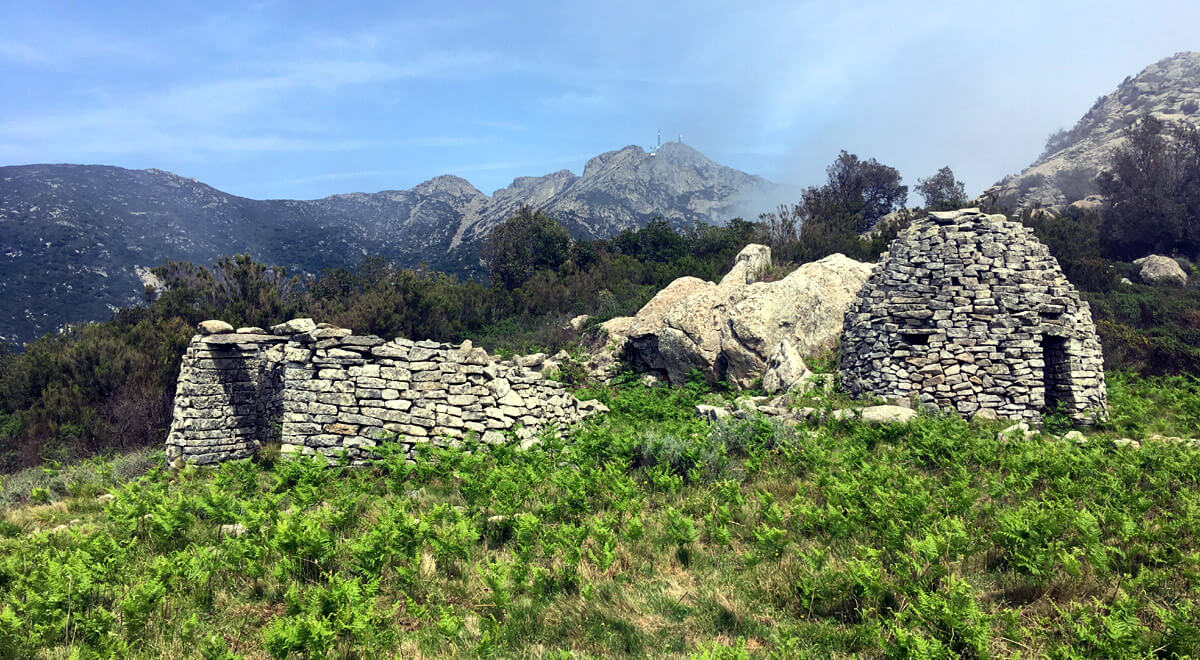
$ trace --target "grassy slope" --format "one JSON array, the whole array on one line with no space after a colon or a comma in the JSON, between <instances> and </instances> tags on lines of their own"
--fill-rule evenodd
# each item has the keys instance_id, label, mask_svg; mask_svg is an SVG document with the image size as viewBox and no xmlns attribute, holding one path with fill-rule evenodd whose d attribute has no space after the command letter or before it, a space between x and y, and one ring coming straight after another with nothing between
<instances>
[{"instance_id":1,"label":"grassy slope","mask_svg":"<svg viewBox=\"0 0 1200 660\"><path fill-rule=\"evenodd\" d=\"M325 469L305 462L263 460L171 474L157 470L120 486L119 470L102 467L73 483L62 501L7 510L0 537L0 657L99 655L154 657L446 655L552 656L660 655L891 656L1000 655L1080 657L1195 654L1200 640L1200 452L1169 442L1146 442L1142 449L1115 448L1102 438L1162 432L1194 436L1200 425L1200 394L1194 380L1113 378L1114 425L1083 447L1048 438L998 443L995 427L926 417L904 427L876 429L850 423L788 430L757 420L713 428L693 416L691 405L720 395L628 385L590 392L608 401L614 413L580 428L569 445L551 440L532 452L439 450L414 466L392 458L366 470ZM244 524L245 535L221 534L221 524ZM97 502L101 490L113 490L115 501Z\"/></svg>"}]
</instances>

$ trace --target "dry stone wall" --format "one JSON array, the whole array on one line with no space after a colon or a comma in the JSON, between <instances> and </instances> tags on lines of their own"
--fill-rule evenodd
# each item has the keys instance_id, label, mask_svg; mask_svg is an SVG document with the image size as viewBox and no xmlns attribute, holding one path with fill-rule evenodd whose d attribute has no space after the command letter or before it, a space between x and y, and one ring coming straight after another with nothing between
<instances>
[{"instance_id":1,"label":"dry stone wall","mask_svg":"<svg viewBox=\"0 0 1200 660\"><path fill-rule=\"evenodd\" d=\"M846 314L840 366L843 383L855 394L868 393L968 415L981 414L1037 421L1045 412L1062 407L1077 422L1091 422L1106 415L1106 399L1101 350L1088 304L1080 299L1045 246L1033 236L1032 230L1001 215L986 215L973 208L934 214L915 222L894 241Z\"/></svg>"},{"instance_id":2,"label":"dry stone wall","mask_svg":"<svg viewBox=\"0 0 1200 660\"><path fill-rule=\"evenodd\" d=\"M473 431L488 442L504 442L502 431L519 427L526 438L548 425L568 426L599 408L599 404L579 402L560 385L513 363L493 361L487 353L467 342L459 346L403 339L386 342L377 337L346 336L338 337L299 336L287 345L282 435L282 451L333 456L345 449L353 461L368 458L371 448L394 437L411 453L419 443L451 442Z\"/></svg>"},{"instance_id":3,"label":"dry stone wall","mask_svg":"<svg viewBox=\"0 0 1200 660\"><path fill-rule=\"evenodd\" d=\"M278 441L283 389L282 370L283 346L288 338L256 332L235 332L230 331L212 335L197 334L190 342L183 357L176 393L173 420L166 444L168 461L180 459L200 465L252 456L263 443Z\"/></svg>"},{"instance_id":4,"label":"dry stone wall","mask_svg":"<svg viewBox=\"0 0 1200 660\"><path fill-rule=\"evenodd\" d=\"M562 429L605 408L596 401L579 402L557 382L509 361L500 361L468 342L458 345L354 335L350 331L301 319L272 327L273 335L250 335L228 332L194 337L185 355L176 397L175 417L168 441L168 458L206 464L251 456L265 442L279 442L285 454L326 456L332 461L344 456L354 463L366 461L380 443L398 442L411 457L421 443L449 444L472 432L491 444L508 441L504 431L513 431L524 442L550 426Z\"/></svg>"}]
</instances>

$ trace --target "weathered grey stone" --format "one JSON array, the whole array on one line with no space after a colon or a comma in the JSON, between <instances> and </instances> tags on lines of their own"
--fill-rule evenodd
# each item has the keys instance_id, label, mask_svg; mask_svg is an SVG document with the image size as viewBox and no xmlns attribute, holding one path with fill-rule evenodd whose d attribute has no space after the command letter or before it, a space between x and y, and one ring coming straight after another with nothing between
<instances>
[{"instance_id":1,"label":"weathered grey stone","mask_svg":"<svg viewBox=\"0 0 1200 660\"><path fill-rule=\"evenodd\" d=\"M836 419L857 419L869 424L878 425L900 424L909 422L916 417L917 413L910 408L893 405L867 406L860 409L849 409L835 410L831 415Z\"/></svg>"},{"instance_id":2,"label":"weathered grey stone","mask_svg":"<svg viewBox=\"0 0 1200 660\"><path fill-rule=\"evenodd\" d=\"M800 267L782 280L769 283L756 282L757 275L771 259L768 247L750 244L741 252L733 269L717 285L691 277L680 278L661 291L627 323L604 323L617 345L614 350L623 350L636 364L677 384L684 382L689 371L696 369L714 381L726 378L744 387L765 374L766 360L783 339L788 339L801 354L816 354L833 346L842 330L843 313L872 268L838 254Z\"/></svg>"},{"instance_id":3,"label":"weathered grey stone","mask_svg":"<svg viewBox=\"0 0 1200 660\"><path fill-rule=\"evenodd\" d=\"M1186 286L1188 279L1187 275L1177 261L1169 257L1158 255L1149 255L1133 261L1134 264L1140 266L1138 277L1147 284L1162 284L1178 286Z\"/></svg>"},{"instance_id":4,"label":"weathered grey stone","mask_svg":"<svg viewBox=\"0 0 1200 660\"><path fill-rule=\"evenodd\" d=\"M1023 422L1019 422L1008 427L997 434L997 441L1010 440L1014 439L1023 440L1028 440L1037 436L1037 432L1031 429L1027 423Z\"/></svg>"},{"instance_id":5,"label":"weathered grey stone","mask_svg":"<svg viewBox=\"0 0 1200 660\"><path fill-rule=\"evenodd\" d=\"M584 325L593 317L589 315L584 314L571 318L567 325L568 328L577 332L583 329Z\"/></svg>"},{"instance_id":6,"label":"weathered grey stone","mask_svg":"<svg viewBox=\"0 0 1200 660\"><path fill-rule=\"evenodd\" d=\"M272 334L279 335L291 335L310 332L316 329L316 323L310 318L297 318L286 322L272 326L271 329Z\"/></svg>"},{"instance_id":7,"label":"weathered grey stone","mask_svg":"<svg viewBox=\"0 0 1200 660\"><path fill-rule=\"evenodd\" d=\"M789 340L785 338L779 344L767 361L762 383L763 390L769 394L792 391L802 391L807 390L812 373Z\"/></svg>"},{"instance_id":8,"label":"weathered grey stone","mask_svg":"<svg viewBox=\"0 0 1200 660\"><path fill-rule=\"evenodd\" d=\"M887 399L908 400L932 408L983 418L993 416L1037 421L1046 410L1061 408L1077 422L1090 423L1105 418L1107 408L1100 347L1087 303L1080 299L1045 246L1038 242L1029 228L998 215L984 215L974 208L935 213L916 221L891 244L878 269L871 275L846 313L840 367L843 382L853 394L870 393Z\"/></svg>"},{"instance_id":9,"label":"weathered grey stone","mask_svg":"<svg viewBox=\"0 0 1200 660\"><path fill-rule=\"evenodd\" d=\"M516 365L529 369L540 369L545 362L548 356L544 353L540 352L527 355L514 356L513 360Z\"/></svg>"},{"instance_id":10,"label":"weathered grey stone","mask_svg":"<svg viewBox=\"0 0 1200 660\"><path fill-rule=\"evenodd\" d=\"M1087 439L1085 435L1076 429L1065 433L1062 439L1067 442L1070 442L1079 445L1083 445L1087 444Z\"/></svg>"},{"instance_id":11,"label":"weathered grey stone","mask_svg":"<svg viewBox=\"0 0 1200 660\"><path fill-rule=\"evenodd\" d=\"M236 523L232 524L224 524L220 526L220 534L223 536L239 537L243 535L247 532L247 528L241 523Z\"/></svg>"},{"instance_id":12,"label":"weathered grey stone","mask_svg":"<svg viewBox=\"0 0 1200 660\"><path fill-rule=\"evenodd\" d=\"M730 416L730 412L727 408L714 406L706 404L698 404L695 408L698 416L711 422L715 422L723 418Z\"/></svg>"},{"instance_id":13,"label":"weathered grey stone","mask_svg":"<svg viewBox=\"0 0 1200 660\"><path fill-rule=\"evenodd\" d=\"M198 330L201 335L213 335L230 333L234 333L234 329L232 325L224 321L218 320L206 320L201 322L197 326Z\"/></svg>"}]
</instances>

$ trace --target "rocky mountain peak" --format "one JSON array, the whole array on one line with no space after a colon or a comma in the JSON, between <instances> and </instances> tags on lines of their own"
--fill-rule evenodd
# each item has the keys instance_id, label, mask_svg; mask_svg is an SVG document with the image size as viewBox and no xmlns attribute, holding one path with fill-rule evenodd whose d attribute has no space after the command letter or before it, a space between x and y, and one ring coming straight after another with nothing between
<instances>
[{"instance_id":1,"label":"rocky mountain peak","mask_svg":"<svg viewBox=\"0 0 1200 660\"><path fill-rule=\"evenodd\" d=\"M679 163L690 164L700 163L707 164L715 164L697 150L690 146L682 142L668 142L661 145L657 151L655 157L667 161Z\"/></svg>"},{"instance_id":2,"label":"rocky mountain peak","mask_svg":"<svg viewBox=\"0 0 1200 660\"><path fill-rule=\"evenodd\" d=\"M1124 130L1142 116L1152 115L1169 124L1184 123L1200 126L1200 52L1181 52L1153 64L1134 76L1127 77L1113 92L1101 97L1072 128L1052 136L1044 153L1029 167L1019 174L1007 177L985 192L985 198L1004 207L1019 209L1037 206L1061 208L1096 192L1095 177L1107 166L1114 150L1124 142Z\"/></svg>"},{"instance_id":3,"label":"rocky mountain peak","mask_svg":"<svg viewBox=\"0 0 1200 660\"><path fill-rule=\"evenodd\" d=\"M439 175L419 184L410 190L419 195L444 194L459 197L482 196L481 192L468 181L455 175Z\"/></svg>"},{"instance_id":4,"label":"rocky mountain peak","mask_svg":"<svg viewBox=\"0 0 1200 660\"><path fill-rule=\"evenodd\" d=\"M103 319L115 308L140 302L144 287L139 274L169 259L207 264L224 255L240 253L302 273L315 273L326 267L352 267L374 254L403 267L427 264L432 268L462 275L482 275L478 249L491 230L525 205L544 211L564 225L577 238L602 238L646 223L658 214L680 224L727 221L732 201L766 181L711 162L689 147L673 143L652 156L634 145L590 159L582 178L565 169L538 177L520 177L488 197L463 178L451 175L436 176L408 190L342 194L315 200L253 200L224 193L192 179L159 170L131 170L110 166L50 165L0 167L0 299L13 303L0 309L0 337L24 342L66 322Z\"/></svg>"},{"instance_id":5,"label":"rocky mountain peak","mask_svg":"<svg viewBox=\"0 0 1200 660\"><path fill-rule=\"evenodd\" d=\"M627 166L635 164L646 157L646 153L640 146L630 145L621 149L603 153L588 160L581 178L585 179L598 176L607 171L617 167Z\"/></svg>"}]
</instances>

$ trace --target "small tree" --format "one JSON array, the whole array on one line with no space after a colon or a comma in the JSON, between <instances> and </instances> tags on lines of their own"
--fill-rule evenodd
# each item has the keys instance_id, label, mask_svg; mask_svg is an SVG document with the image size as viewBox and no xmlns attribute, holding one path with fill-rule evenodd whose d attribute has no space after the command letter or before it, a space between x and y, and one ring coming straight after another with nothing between
<instances>
[{"instance_id":1,"label":"small tree","mask_svg":"<svg viewBox=\"0 0 1200 660\"><path fill-rule=\"evenodd\" d=\"M882 164L872 158L865 161L843 150L827 171L827 184L819 188L808 188L803 196L809 215L815 218L845 216L855 232L864 232L872 227L885 215L904 206L907 200L908 187L901 184L901 176L897 169Z\"/></svg>"},{"instance_id":2,"label":"small tree","mask_svg":"<svg viewBox=\"0 0 1200 660\"><path fill-rule=\"evenodd\" d=\"M774 256L786 261L811 261L838 252L859 259L869 258L882 249L874 240L861 238L862 234L873 228L884 215L904 207L908 190L901 182L900 173L894 168L879 163L874 159L862 160L844 150L827 170L826 185L804 189L800 203L789 206L781 205L777 211L759 215L760 230L772 247Z\"/></svg>"},{"instance_id":3,"label":"small tree","mask_svg":"<svg viewBox=\"0 0 1200 660\"><path fill-rule=\"evenodd\" d=\"M518 287L540 270L555 270L569 258L571 241L569 234L560 224L540 211L535 211L523 205L517 213L495 228L488 237L482 249L481 255L489 270L493 284L499 284L511 289Z\"/></svg>"},{"instance_id":4,"label":"small tree","mask_svg":"<svg viewBox=\"0 0 1200 660\"><path fill-rule=\"evenodd\" d=\"M1109 168L1098 177L1098 184L1107 201L1101 239L1106 254L1121 259L1136 258L1151 253L1182 253L1190 256L1200 253L1200 134L1193 127L1175 126L1168 140L1163 123L1148 114L1126 130L1126 143L1114 153Z\"/></svg>"},{"instance_id":5,"label":"small tree","mask_svg":"<svg viewBox=\"0 0 1200 660\"><path fill-rule=\"evenodd\" d=\"M966 203L965 185L956 178L950 167L941 167L932 177L919 179L915 190L924 198L926 210L946 210L960 208Z\"/></svg>"}]
</instances>

